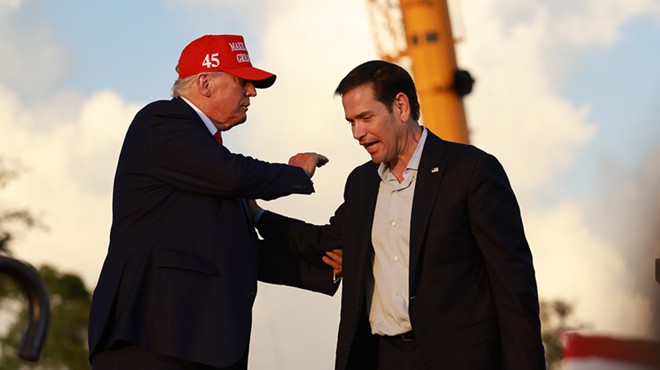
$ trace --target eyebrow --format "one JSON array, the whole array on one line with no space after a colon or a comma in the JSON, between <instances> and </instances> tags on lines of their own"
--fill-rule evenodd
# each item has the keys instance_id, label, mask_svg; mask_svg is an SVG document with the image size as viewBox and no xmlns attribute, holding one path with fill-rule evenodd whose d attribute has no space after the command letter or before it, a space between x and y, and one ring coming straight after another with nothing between
<instances>
[{"instance_id":1,"label":"eyebrow","mask_svg":"<svg viewBox=\"0 0 660 370\"><path fill-rule=\"evenodd\" d=\"M374 112L370 110L359 113L360 114L355 115L354 119L361 119L365 117L366 116L373 114ZM344 117L348 120L350 119L348 117Z\"/></svg>"}]
</instances>

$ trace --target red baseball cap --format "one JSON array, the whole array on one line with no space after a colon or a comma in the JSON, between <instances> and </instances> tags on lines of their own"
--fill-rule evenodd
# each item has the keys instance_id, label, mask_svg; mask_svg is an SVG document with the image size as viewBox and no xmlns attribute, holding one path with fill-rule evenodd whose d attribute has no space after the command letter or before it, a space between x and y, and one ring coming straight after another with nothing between
<instances>
[{"instance_id":1,"label":"red baseball cap","mask_svg":"<svg viewBox=\"0 0 660 370\"><path fill-rule=\"evenodd\" d=\"M252 66L244 40L243 36L237 35L205 35L193 41L183 49L177 67L180 79L204 72L223 71L235 76L254 83L256 88L269 88L275 81L276 75Z\"/></svg>"}]
</instances>

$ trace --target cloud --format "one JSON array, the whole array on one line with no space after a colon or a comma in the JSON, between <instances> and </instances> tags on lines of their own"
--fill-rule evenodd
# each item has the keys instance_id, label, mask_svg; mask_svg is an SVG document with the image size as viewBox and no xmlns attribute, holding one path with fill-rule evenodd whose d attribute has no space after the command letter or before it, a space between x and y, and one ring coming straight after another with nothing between
<instances>
[{"instance_id":1,"label":"cloud","mask_svg":"<svg viewBox=\"0 0 660 370\"><path fill-rule=\"evenodd\" d=\"M89 98L74 90L58 89L58 83L67 77L74 66L75 57L53 27L41 18L36 1L5 1L0 4L0 51L3 56L3 67L0 71L0 134L0 158L18 161L22 167L20 176L9 184L0 195L3 208L26 208L40 219L49 231L38 230L21 232L13 247L16 255L34 264L51 263L65 270L80 273L89 286L94 286L107 246L107 238L109 234L112 178L124 132L139 106L128 102L111 91L97 91Z\"/></svg>"},{"instance_id":2,"label":"cloud","mask_svg":"<svg viewBox=\"0 0 660 370\"><path fill-rule=\"evenodd\" d=\"M660 145L645 157L641 164L631 171L618 170L608 162L606 170L601 173L599 180L603 185L597 197L590 199L588 206L588 227L611 242L612 251L619 253L622 259L624 270L612 283L625 293L638 299L615 301L609 300L621 316L627 315L632 317L627 319L635 322L630 327L649 336L653 336L658 339L660 323L660 290L655 280L655 259L660 257L660 236L657 225L660 219L660 169L657 164L660 160ZM631 316L631 311L638 313ZM604 249L605 254L611 252Z\"/></svg>"},{"instance_id":3,"label":"cloud","mask_svg":"<svg viewBox=\"0 0 660 370\"><path fill-rule=\"evenodd\" d=\"M564 299L575 307L575 320L599 331L608 332L619 335L652 337L657 334L652 331L651 325L657 318L657 311L653 312L653 291L646 285L642 288L638 286L644 279L652 280L651 259L645 254L644 259L635 258L635 265L630 265L629 256L622 252L620 243L607 237L600 228L589 228L588 209L583 203L573 202L564 202L549 210L528 213L526 220L528 239L533 247L537 279L541 297L547 299ZM646 247L639 245L640 252Z\"/></svg>"},{"instance_id":4,"label":"cloud","mask_svg":"<svg viewBox=\"0 0 660 370\"><path fill-rule=\"evenodd\" d=\"M470 29L468 42L459 46L459 65L469 66L477 80L474 93L466 98L469 125L472 135L472 142L493 153L501 160L508 171L515 188L525 197L530 192L535 193L542 187L550 185L559 181L558 174L573 165L577 152L586 145L596 132L596 125L587 121L589 106L577 107L563 97L545 67L547 59L554 56L544 54L542 46L551 35L551 23L542 8L528 9L528 18L521 20L517 16L512 24L500 14L498 8L488 1L483 1L472 8L464 10L466 27Z\"/></svg>"},{"instance_id":5,"label":"cloud","mask_svg":"<svg viewBox=\"0 0 660 370\"><path fill-rule=\"evenodd\" d=\"M242 1L220 0L164 0L165 6L174 11L181 17L186 20L189 29L196 30L200 35L209 33L232 34L240 34L246 36L246 45L250 48L256 46L260 41L259 35L263 34L263 26L268 23L271 16L271 11L281 2L273 2L262 0Z\"/></svg>"},{"instance_id":6,"label":"cloud","mask_svg":"<svg viewBox=\"0 0 660 370\"><path fill-rule=\"evenodd\" d=\"M3 0L0 4L0 53L3 59L0 71L0 81L10 86L14 92L21 94L25 98L33 98L48 92L67 75L73 66L74 60L71 53L57 37L57 33L52 26L39 17L35 1Z\"/></svg>"},{"instance_id":7,"label":"cloud","mask_svg":"<svg viewBox=\"0 0 660 370\"><path fill-rule=\"evenodd\" d=\"M652 0L636 0L623 2L615 0L593 0L578 2L564 0L557 2L547 2L548 15L554 19L551 30L553 35L552 39L565 44L572 48L582 48L605 47L619 41L625 24L636 18L646 16L651 17L660 24L660 4Z\"/></svg>"},{"instance_id":8,"label":"cloud","mask_svg":"<svg viewBox=\"0 0 660 370\"><path fill-rule=\"evenodd\" d=\"M330 157L330 163L317 171L314 180L317 193L310 197L293 196L269 203L268 207L319 223L326 223L340 202L345 178L351 169L369 159L367 153L352 139L350 128L345 120L340 100L332 95L336 86L348 71L360 63L377 57L373 48L365 7L357 7L347 0L329 3L315 3L283 1L273 7L261 37L262 48L250 52L255 65L278 74L278 78L274 86L268 89L259 91L250 108L248 123L229 132L227 136L232 149L271 161L286 162L290 156L298 152L312 151L322 153Z\"/></svg>"},{"instance_id":9,"label":"cloud","mask_svg":"<svg viewBox=\"0 0 660 370\"><path fill-rule=\"evenodd\" d=\"M35 230L21 235L14 247L15 254L35 264L49 262L67 271L78 271L90 285L96 281L107 245L110 223L110 196L114 171L123 135L138 106L124 101L113 92L101 91L86 99L78 96L53 97L53 101L44 101L33 106L27 105L15 95L0 87L0 132L12 134L0 136L0 156L19 159L24 168L20 176L2 191L3 206L14 208L26 208L39 217L48 228L47 232ZM57 107L53 102L64 102L69 105ZM44 117L50 117L51 121L43 123ZM46 126L45 130L39 130L39 126Z\"/></svg>"},{"instance_id":10,"label":"cloud","mask_svg":"<svg viewBox=\"0 0 660 370\"><path fill-rule=\"evenodd\" d=\"M477 78L474 94L467 97L466 102L473 142L496 155L503 163L519 196L530 242L535 258L539 288L542 298L564 298L574 303L579 321L590 323L597 329L628 335L651 335L651 323L658 320L652 290L640 282L639 271L650 277L651 243L647 236L653 228L646 220L658 220L648 216L647 208L657 213L657 181L649 179L650 166L639 167L638 173L619 173L614 166L604 164L605 178L593 179L594 190L587 199L572 199L558 190L568 184L564 174L576 165L575 160L595 137L600 122L590 121L592 107L587 104L577 106L562 95L562 83L578 71L584 54L594 49L611 47L621 40L622 28L634 19L647 16L658 18L660 5L647 1L621 2L611 1L555 2L510 0L504 3L485 0L466 4L463 10L467 32L467 42L458 46L459 65L467 66ZM616 188L608 188L607 184L621 184Z\"/></svg>"},{"instance_id":11,"label":"cloud","mask_svg":"<svg viewBox=\"0 0 660 370\"><path fill-rule=\"evenodd\" d=\"M23 0L0 0L0 12L5 13L4 12L9 10L10 11L15 10L19 8L23 2Z\"/></svg>"}]
</instances>

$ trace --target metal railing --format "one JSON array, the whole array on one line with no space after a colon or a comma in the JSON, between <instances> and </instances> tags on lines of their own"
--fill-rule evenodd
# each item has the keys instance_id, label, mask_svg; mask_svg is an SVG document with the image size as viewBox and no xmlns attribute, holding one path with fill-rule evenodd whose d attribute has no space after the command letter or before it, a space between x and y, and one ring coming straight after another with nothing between
<instances>
[{"instance_id":1,"label":"metal railing","mask_svg":"<svg viewBox=\"0 0 660 370\"><path fill-rule=\"evenodd\" d=\"M17 284L21 289L28 301L28 310L27 325L22 339L19 348L18 354L21 359L34 362L38 361L45 342L50 319L50 305L48 293L45 284L43 280L35 268L26 263L9 256L4 255L0 255L0 273L10 276Z\"/></svg>"}]
</instances>

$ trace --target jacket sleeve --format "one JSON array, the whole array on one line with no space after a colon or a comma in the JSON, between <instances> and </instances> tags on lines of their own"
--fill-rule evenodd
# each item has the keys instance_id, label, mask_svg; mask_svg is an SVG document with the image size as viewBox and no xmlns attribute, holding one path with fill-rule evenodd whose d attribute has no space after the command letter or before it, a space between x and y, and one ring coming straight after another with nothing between
<instances>
[{"instance_id":1,"label":"jacket sleeve","mask_svg":"<svg viewBox=\"0 0 660 370\"><path fill-rule=\"evenodd\" d=\"M496 158L488 154L476 163L470 187L468 203L470 222L476 241L483 256L492 288L500 326L503 368L508 369L545 369L544 350L542 344L540 330L538 294L531 252L525 236L519 206L504 170Z\"/></svg>"},{"instance_id":2,"label":"jacket sleeve","mask_svg":"<svg viewBox=\"0 0 660 370\"><path fill-rule=\"evenodd\" d=\"M268 200L295 193L310 194L314 191L312 183L303 169L285 164L271 163L231 152L225 146L219 145L204 126L194 111L186 106L184 111L176 102L157 102L139 112L129 130L121 154L126 158L144 158L144 163L130 163L120 160L117 176L133 176L137 173L150 175L173 187L187 192L213 196L230 197L237 197Z\"/></svg>"},{"instance_id":3,"label":"jacket sleeve","mask_svg":"<svg viewBox=\"0 0 660 370\"><path fill-rule=\"evenodd\" d=\"M264 240L259 240L257 253L258 257L258 279L266 283L290 286L321 293L332 296L337 290L339 286L339 282L335 281L333 271L330 267L304 261L293 254L285 245Z\"/></svg>"},{"instance_id":4,"label":"jacket sleeve","mask_svg":"<svg viewBox=\"0 0 660 370\"><path fill-rule=\"evenodd\" d=\"M325 251L343 247L341 230L339 228L337 220L337 214L340 214L343 207L340 207L335 215L327 225L315 225L268 211L264 212L257 226L259 232L265 240L275 243L288 246L289 250L296 255L311 263L319 263Z\"/></svg>"}]
</instances>

